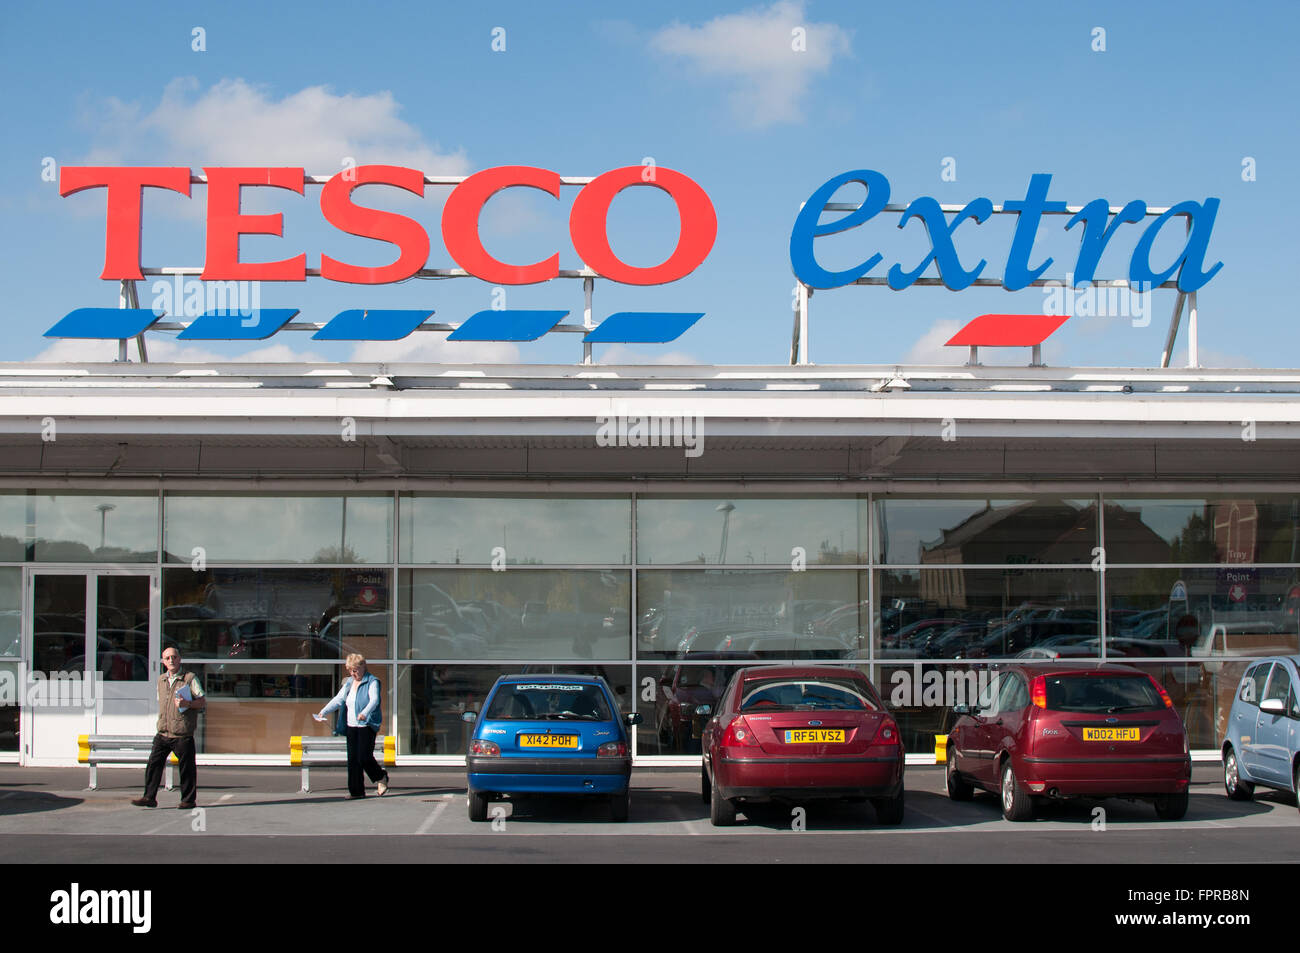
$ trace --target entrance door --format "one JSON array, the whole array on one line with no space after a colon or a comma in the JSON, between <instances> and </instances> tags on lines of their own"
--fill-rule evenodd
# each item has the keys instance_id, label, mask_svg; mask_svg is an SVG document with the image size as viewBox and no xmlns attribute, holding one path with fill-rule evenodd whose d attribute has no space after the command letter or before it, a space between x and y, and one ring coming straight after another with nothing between
<instances>
[{"instance_id":1,"label":"entrance door","mask_svg":"<svg viewBox=\"0 0 1300 953\"><path fill-rule=\"evenodd\" d=\"M155 681L159 673L160 639L160 593L157 571L134 569L52 569L28 567L26 583L26 613L30 667L24 712L30 723L23 728L25 762L76 763L78 734L153 734L156 711Z\"/></svg>"}]
</instances>

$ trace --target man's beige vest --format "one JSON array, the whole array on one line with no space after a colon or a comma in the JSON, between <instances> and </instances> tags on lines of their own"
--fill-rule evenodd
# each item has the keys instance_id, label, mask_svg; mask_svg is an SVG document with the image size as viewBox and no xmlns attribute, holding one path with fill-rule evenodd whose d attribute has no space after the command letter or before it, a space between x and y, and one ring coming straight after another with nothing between
<instances>
[{"instance_id":1,"label":"man's beige vest","mask_svg":"<svg viewBox=\"0 0 1300 953\"><path fill-rule=\"evenodd\" d=\"M198 712L192 708L182 713L177 710L174 701L174 693L183 685L187 685L195 678L192 673L182 672L182 678L177 680L174 687L169 683L168 673L164 672L158 680L158 697L159 711L156 732L169 737L192 737L197 727Z\"/></svg>"}]
</instances>

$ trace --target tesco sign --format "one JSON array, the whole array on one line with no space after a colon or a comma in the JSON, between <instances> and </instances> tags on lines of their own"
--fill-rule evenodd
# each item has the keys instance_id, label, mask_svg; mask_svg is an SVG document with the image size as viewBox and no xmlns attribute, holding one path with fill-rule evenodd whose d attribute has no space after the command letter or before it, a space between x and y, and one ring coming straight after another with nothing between
<instances>
[{"instance_id":1,"label":"tesco sign","mask_svg":"<svg viewBox=\"0 0 1300 953\"><path fill-rule=\"evenodd\" d=\"M717 217L709 197L693 179L669 168L633 166L611 170L584 185L572 205L568 227L575 251L588 267L606 279L629 285L660 285L687 276L707 258L717 237ZM378 267L358 266L320 254L320 276L341 282L373 286L404 281L428 265L430 239L422 225L409 217L360 205L352 193L361 186L385 186L423 197L426 183L423 171L399 166L367 165L342 170L323 183L319 204L325 220L342 232L391 244L397 250L394 262ZM283 236L282 214L242 214L241 191L249 187L278 188L302 194L307 180L302 167L204 168L207 188L206 249L202 281L305 281L308 255L302 252L279 261L241 262L238 243L243 235ZM523 285L543 282L559 276L559 253L527 264L504 263L486 252L479 234L479 216L486 202L500 190L517 187L536 189L559 198L562 177L553 171L529 166L501 166L475 173L457 184L446 201L440 224L447 253L470 275L496 285ZM144 188L166 189L190 197L192 176L189 167L63 167L60 177L60 194L66 196L89 189L106 188L107 218L103 280L141 280L141 201ZM670 195L681 219L677 245L667 260L650 268L624 263L611 248L606 226L610 206L621 190L650 185Z\"/></svg>"}]
</instances>

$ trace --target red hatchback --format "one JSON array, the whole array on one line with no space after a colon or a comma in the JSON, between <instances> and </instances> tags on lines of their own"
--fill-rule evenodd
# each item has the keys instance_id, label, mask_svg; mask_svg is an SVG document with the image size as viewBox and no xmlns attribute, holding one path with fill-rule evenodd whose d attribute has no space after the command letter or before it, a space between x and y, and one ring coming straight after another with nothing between
<instances>
[{"instance_id":1,"label":"red hatchback","mask_svg":"<svg viewBox=\"0 0 1300 953\"><path fill-rule=\"evenodd\" d=\"M741 669L732 676L702 734L702 797L710 806L710 820L716 826L734 823L738 805L776 801L803 803L812 799L833 798L871 801L882 824L899 824L903 816L904 753L897 725L870 681L855 670L829 667L768 666Z\"/></svg>"},{"instance_id":2,"label":"red hatchback","mask_svg":"<svg viewBox=\"0 0 1300 953\"><path fill-rule=\"evenodd\" d=\"M953 800L968 800L977 786L999 795L1004 816L1011 821L1029 820L1039 798L1116 797L1153 801L1159 818L1180 819L1187 811L1191 767L1186 730L1167 692L1147 674L1125 666L1100 664L1085 666L1001 666L981 691L975 705L954 707L959 717L949 735L947 750L947 791Z\"/></svg>"}]
</instances>

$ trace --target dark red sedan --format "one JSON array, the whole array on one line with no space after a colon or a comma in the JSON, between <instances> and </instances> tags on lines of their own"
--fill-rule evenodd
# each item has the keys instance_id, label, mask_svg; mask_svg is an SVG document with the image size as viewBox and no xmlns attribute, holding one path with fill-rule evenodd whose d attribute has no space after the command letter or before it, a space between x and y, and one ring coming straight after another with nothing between
<instances>
[{"instance_id":1,"label":"dark red sedan","mask_svg":"<svg viewBox=\"0 0 1300 953\"><path fill-rule=\"evenodd\" d=\"M977 787L999 795L1004 817L1012 822L1031 819L1036 802L1044 798L1126 798L1153 801L1158 817L1174 820L1187 812L1191 769L1187 733L1168 693L1147 674L1125 666L1098 663L1084 666L1076 662L1070 665L1003 666L994 671L973 705L957 705L953 710L958 717L947 741L947 791L952 800L969 800Z\"/></svg>"},{"instance_id":2,"label":"dark red sedan","mask_svg":"<svg viewBox=\"0 0 1300 953\"><path fill-rule=\"evenodd\" d=\"M702 734L702 795L714 826L734 824L737 810L747 804L783 801L798 804L825 798L871 800L881 824L898 824L902 821L904 757L898 726L869 680L855 670L830 667L767 666L740 669L731 678Z\"/></svg>"}]
</instances>

